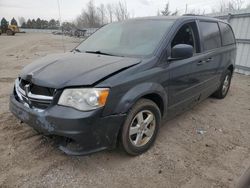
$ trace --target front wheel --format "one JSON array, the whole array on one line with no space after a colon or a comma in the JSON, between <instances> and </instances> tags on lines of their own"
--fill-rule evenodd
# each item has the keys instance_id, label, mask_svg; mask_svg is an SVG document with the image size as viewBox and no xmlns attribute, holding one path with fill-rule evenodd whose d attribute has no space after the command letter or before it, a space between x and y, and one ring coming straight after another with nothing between
<instances>
[{"instance_id":1,"label":"front wheel","mask_svg":"<svg viewBox=\"0 0 250 188\"><path fill-rule=\"evenodd\" d=\"M231 84L232 72L229 70L227 70L226 73L225 73L220 86L218 90L213 94L213 96L219 99L221 99L225 98L229 90Z\"/></svg>"},{"instance_id":2,"label":"front wheel","mask_svg":"<svg viewBox=\"0 0 250 188\"><path fill-rule=\"evenodd\" d=\"M13 35L14 32L12 30L8 29L6 32L7 35L9 36Z\"/></svg>"},{"instance_id":3,"label":"front wheel","mask_svg":"<svg viewBox=\"0 0 250 188\"><path fill-rule=\"evenodd\" d=\"M154 142L158 132L161 120L161 115L160 111L158 107L153 101L146 99L140 99L132 108L129 112L126 120L122 128L121 137L121 144L123 148L128 154L133 155L138 155L143 153L149 149L152 145Z\"/></svg>"}]
</instances>

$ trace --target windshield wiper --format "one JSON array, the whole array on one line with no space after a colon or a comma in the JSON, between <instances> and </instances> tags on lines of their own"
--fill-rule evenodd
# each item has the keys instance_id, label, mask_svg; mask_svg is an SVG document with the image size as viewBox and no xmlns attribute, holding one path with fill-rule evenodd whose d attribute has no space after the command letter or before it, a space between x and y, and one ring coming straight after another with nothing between
<instances>
[{"instance_id":1,"label":"windshield wiper","mask_svg":"<svg viewBox=\"0 0 250 188\"><path fill-rule=\"evenodd\" d=\"M103 52L99 50L95 51L85 51L85 53L89 53L98 54L104 55L115 56L115 55Z\"/></svg>"},{"instance_id":2,"label":"windshield wiper","mask_svg":"<svg viewBox=\"0 0 250 188\"><path fill-rule=\"evenodd\" d=\"M77 48L75 48L74 51L78 52L82 52Z\"/></svg>"}]
</instances>

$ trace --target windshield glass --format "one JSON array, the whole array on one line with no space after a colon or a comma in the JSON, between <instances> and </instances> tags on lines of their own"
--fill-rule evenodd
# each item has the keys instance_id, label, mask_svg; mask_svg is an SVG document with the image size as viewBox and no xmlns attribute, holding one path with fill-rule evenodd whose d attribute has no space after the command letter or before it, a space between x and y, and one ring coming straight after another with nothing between
<instances>
[{"instance_id":1,"label":"windshield glass","mask_svg":"<svg viewBox=\"0 0 250 188\"><path fill-rule=\"evenodd\" d=\"M112 55L123 56L144 56L151 55L154 51L161 40L163 36L170 28L175 20L131 20L133 21L118 22L107 25L97 31L77 47L81 52L93 52L104 53Z\"/></svg>"}]
</instances>

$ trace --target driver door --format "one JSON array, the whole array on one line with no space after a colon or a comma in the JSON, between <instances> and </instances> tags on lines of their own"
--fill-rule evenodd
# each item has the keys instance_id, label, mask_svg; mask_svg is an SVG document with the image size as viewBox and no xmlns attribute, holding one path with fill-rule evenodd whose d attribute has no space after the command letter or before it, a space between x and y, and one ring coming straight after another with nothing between
<instances>
[{"instance_id":1,"label":"driver door","mask_svg":"<svg viewBox=\"0 0 250 188\"><path fill-rule=\"evenodd\" d=\"M200 39L197 25L196 21L192 21L184 24L179 28L173 37L171 42L171 46L169 46L169 51L171 52L172 47L178 44L185 44L193 46L194 50L194 55L190 58L178 60L171 60L168 67L170 76L169 75L170 79L168 83L168 97L169 117L185 110L191 106L196 103L199 98L199 93L197 93L196 86L200 84L200 79L196 77L199 74L193 74L193 69L192 65L197 64L201 61L200 50Z\"/></svg>"}]
</instances>

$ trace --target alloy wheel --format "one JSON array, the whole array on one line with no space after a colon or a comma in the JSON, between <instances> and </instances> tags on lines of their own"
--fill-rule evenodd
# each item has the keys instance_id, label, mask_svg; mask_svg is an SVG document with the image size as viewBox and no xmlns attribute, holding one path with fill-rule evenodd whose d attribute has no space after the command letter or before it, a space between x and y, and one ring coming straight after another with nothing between
<instances>
[{"instance_id":1,"label":"alloy wheel","mask_svg":"<svg viewBox=\"0 0 250 188\"><path fill-rule=\"evenodd\" d=\"M230 82L230 77L231 76L227 75L226 76L223 83L222 89L222 93L224 96L227 92L229 88Z\"/></svg>"},{"instance_id":2,"label":"alloy wheel","mask_svg":"<svg viewBox=\"0 0 250 188\"><path fill-rule=\"evenodd\" d=\"M156 126L156 122L154 114L148 110L143 110L136 114L136 115L133 119L130 125L129 132L129 137L130 141L134 146L139 147L143 146L149 142L153 135L155 131Z\"/></svg>"}]
</instances>

